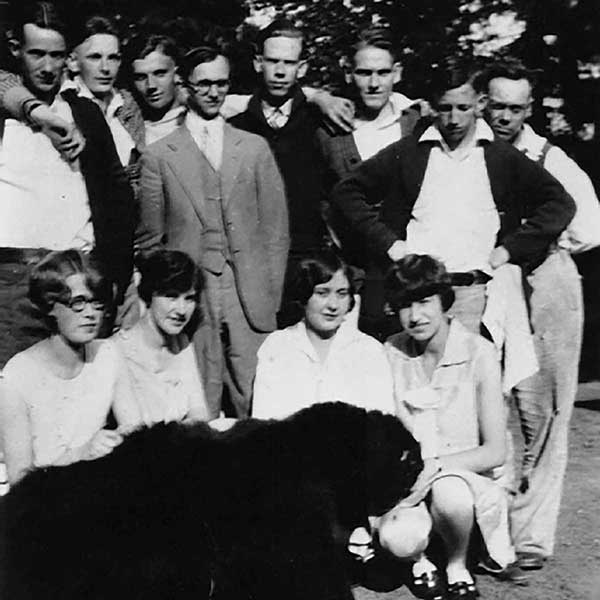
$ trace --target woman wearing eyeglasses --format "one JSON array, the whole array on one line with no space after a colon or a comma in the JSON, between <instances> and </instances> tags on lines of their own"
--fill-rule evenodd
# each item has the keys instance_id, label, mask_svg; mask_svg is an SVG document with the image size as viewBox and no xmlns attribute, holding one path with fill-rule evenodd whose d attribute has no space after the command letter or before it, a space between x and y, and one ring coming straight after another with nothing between
<instances>
[{"instance_id":1,"label":"woman wearing eyeglasses","mask_svg":"<svg viewBox=\"0 0 600 600\"><path fill-rule=\"evenodd\" d=\"M130 404L127 388L118 383L119 353L111 340L96 340L110 292L103 279L85 255L74 249L51 253L32 269L29 284L29 298L41 312L52 332L50 336L14 356L6 365L0 379L0 429L9 483L16 483L30 468L51 465L64 465L83 460L95 459L110 453L122 440L121 434L105 428L107 415L112 408L119 423L124 418Z\"/></svg>"}]
</instances>

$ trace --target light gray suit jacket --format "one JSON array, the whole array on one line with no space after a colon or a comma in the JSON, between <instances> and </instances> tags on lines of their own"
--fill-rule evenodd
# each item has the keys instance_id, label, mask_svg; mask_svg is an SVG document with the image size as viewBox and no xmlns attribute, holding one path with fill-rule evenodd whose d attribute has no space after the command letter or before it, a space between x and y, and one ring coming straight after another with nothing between
<instances>
[{"instance_id":1,"label":"light gray suit jacket","mask_svg":"<svg viewBox=\"0 0 600 600\"><path fill-rule=\"evenodd\" d=\"M281 298L289 245L288 215L283 182L269 146L263 138L234 128L224 124L223 157L220 171L222 204L225 228L231 254L238 293L248 321L255 329L267 332L276 328L276 315ZM161 246L186 252L200 265L205 241L206 209L203 184L198 166L201 154L188 129L183 125L169 135L147 147L141 159L140 204L139 224L136 236L136 248L145 251Z\"/></svg>"}]
</instances>

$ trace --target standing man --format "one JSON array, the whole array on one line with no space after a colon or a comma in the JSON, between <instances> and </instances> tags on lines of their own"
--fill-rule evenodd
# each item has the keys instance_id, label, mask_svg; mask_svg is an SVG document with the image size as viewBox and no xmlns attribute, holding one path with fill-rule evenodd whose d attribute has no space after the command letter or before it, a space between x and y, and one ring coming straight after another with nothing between
<instances>
[{"instance_id":1,"label":"standing man","mask_svg":"<svg viewBox=\"0 0 600 600\"><path fill-rule=\"evenodd\" d=\"M259 89L250 99L247 110L229 121L232 125L264 137L271 147L284 181L289 212L290 232L290 247L288 272L293 271L293 265L301 258L321 248L324 244L326 229L321 214L321 205L324 195L315 135L321 119L315 106L309 104L297 81L306 73L307 63L302 57L303 47L303 33L287 20L277 19L262 31L259 37L257 54L254 61L255 68L260 77Z\"/></svg>"},{"instance_id":2,"label":"standing man","mask_svg":"<svg viewBox=\"0 0 600 600\"><path fill-rule=\"evenodd\" d=\"M137 242L140 250L148 250L161 245L186 252L201 265L206 278L206 321L196 334L200 364L212 418L219 415L224 382L238 417L248 416L257 349L268 333L276 328L276 312L280 304L289 240L287 213L283 183L269 147L260 137L240 131L225 123L219 113L229 87L230 68L228 59L216 49L204 47L196 49L187 55L182 75L190 89L189 109L183 126L149 147L142 157L140 220Z\"/></svg>"},{"instance_id":3,"label":"standing man","mask_svg":"<svg viewBox=\"0 0 600 600\"><path fill-rule=\"evenodd\" d=\"M574 214L574 203L554 178L505 142L495 139L489 126L479 117L486 101L473 87L475 69L458 64L456 59L446 59L434 73L430 100L435 111L435 123L418 136L411 135L393 144L362 164L334 188L331 201L339 207L358 235L363 236L370 248L362 325L365 331L382 337L391 332L382 330L383 300L383 275L391 263L410 253L429 254L444 262L451 276L456 296L453 313L470 330L479 332L485 301L485 284L491 279L494 269L510 261L529 271L542 261L549 246L567 225Z\"/></svg>"},{"instance_id":4,"label":"standing man","mask_svg":"<svg viewBox=\"0 0 600 600\"><path fill-rule=\"evenodd\" d=\"M173 39L165 35L149 34L140 34L131 39L126 46L125 68L133 91L144 116L146 144L154 143L177 128L186 109L184 104L181 100L178 88L177 71L180 58L177 46Z\"/></svg>"},{"instance_id":5,"label":"standing man","mask_svg":"<svg viewBox=\"0 0 600 600\"><path fill-rule=\"evenodd\" d=\"M577 213L557 242L552 244L542 263L529 273L527 279L531 289L531 321L539 371L517 385L514 391L525 441L520 489L511 507L511 529L521 569L539 569L553 552L563 482L567 461L569 423L576 395L583 320L582 297L580 278L570 253L578 253L600 245L600 206L589 177L563 151L535 132L526 122L531 114L533 83L530 73L518 61L507 61L492 66L483 73L479 83L481 91L488 95L486 118L497 136L507 141L531 160L544 168L562 184L575 201Z\"/></svg>"},{"instance_id":6,"label":"standing man","mask_svg":"<svg viewBox=\"0 0 600 600\"><path fill-rule=\"evenodd\" d=\"M52 250L63 250L74 247L92 253L98 260L105 274L115 285L120 302L131 273L133 249L133 229L134 209L132 195L124 172L119 162L109 130L98 108L89 100L58 93L68 49L64 22L50 2L33 2L21 6L14 28L15 37L12 41L12 52L20 67L20 84L26 87L39 104L44 103L67 123L76 125L86 138L85 148L76 160L64 160L44 134L31 128L23 121L0 116L0 263L3 279L0 302L3 351L0 362L30 343L22 337L23 315L19 312L20 302L25 296L28 265Z\"/></svg>"},{"instance_id":7,"label":"standing man","mask_svg":"<svg viewBox=\"0 0 600 600\"><path fill-rule=\"evenodd\" d=\"M322 158L325 188L328 196L335 184L355 169L361 162L370 158L385 147L411 134L420 116L420 105L402 94L394 92L394 86L400 81L401 65L397 62L392 39L388 30L381 27L370 27L361 32L348 57L346 77L349 95L355 105L354 129L350 132L335 132L322 126L317 132L317 138ZM360 238L337 208L327 204L325 210L325 217L332 237L349 263L362 269L366 266L367 247L364 240Z\"/></svg>"}]
</instances>

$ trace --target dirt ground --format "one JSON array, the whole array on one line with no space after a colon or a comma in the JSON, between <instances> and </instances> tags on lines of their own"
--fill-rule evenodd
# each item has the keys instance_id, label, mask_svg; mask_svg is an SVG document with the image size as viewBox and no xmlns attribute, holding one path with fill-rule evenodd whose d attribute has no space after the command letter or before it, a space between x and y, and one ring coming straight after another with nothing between
<instances>
[{"instance_id":1,"label":"dirt ground","mask_svg":"<svg viewBox=\"0 0 600 600\"><path fill-rule=\"evenodd\" d=\"M494 580L486 576L478 576L477 581L482 600L600 600L600 382L580 384L578 396L570 428L570 455L560 516L555 554L541 571L531 572L528 585L524 587ZM355 588L355 600L410 600L414 597L405 587L389 592L381 593L362 588ZM513 414L511 429L518 434L518 428Z\"/></svg>"}]
</instances>

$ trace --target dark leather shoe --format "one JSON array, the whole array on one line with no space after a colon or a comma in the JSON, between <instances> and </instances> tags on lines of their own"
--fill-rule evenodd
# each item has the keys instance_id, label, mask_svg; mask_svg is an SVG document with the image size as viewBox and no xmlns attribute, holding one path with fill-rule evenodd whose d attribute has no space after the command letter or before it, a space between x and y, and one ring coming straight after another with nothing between
<instances>
[{"instance_id":1,"label":"dark leather shoe","mask_svg":"<svg viewBox=\"0 0 600 600\"><path fill-rule=\"evenodd\" d=\"M520 586L527 586L529 583L528 575L522 570L517 562L512 563L503 568L490 557L487 557L479 562L477 566L476 572L490 575L501 581L507 581Z\"/></svg>"},{"instance_id":2,"label":"dark leather shoe","mask_svg":"<svg viewBox=\"0 0 600 600\"><path fill-rule=\"evenodd\" d=\"M413 577L411 590L415 596L424 600L446 600L444 583L437 571L430 572L426 572L421 575Z\"/></svg>"},{"instance_id":3,"label":"dark leather shoe","mask_svg":"<svg viewBox=\"0 0 600 600\"><path fill-rule=\"evenodd\" d=\"M517 553L517 563L520 568L524 570L538 570L543 568L546 558L538 554L534 553L525 552Z\"/></svg>"},{"instance_id":4,"label":"dark leather shoe","mask_svg":"<svg viewBox=\"0 0 600 600\"><path fill-rule=\"evenodd\" d=\"M447 600L475 600L480 595L474 582L470 583L462 581L449 583L447 587Z\"/></svg>"}]
</instances>

